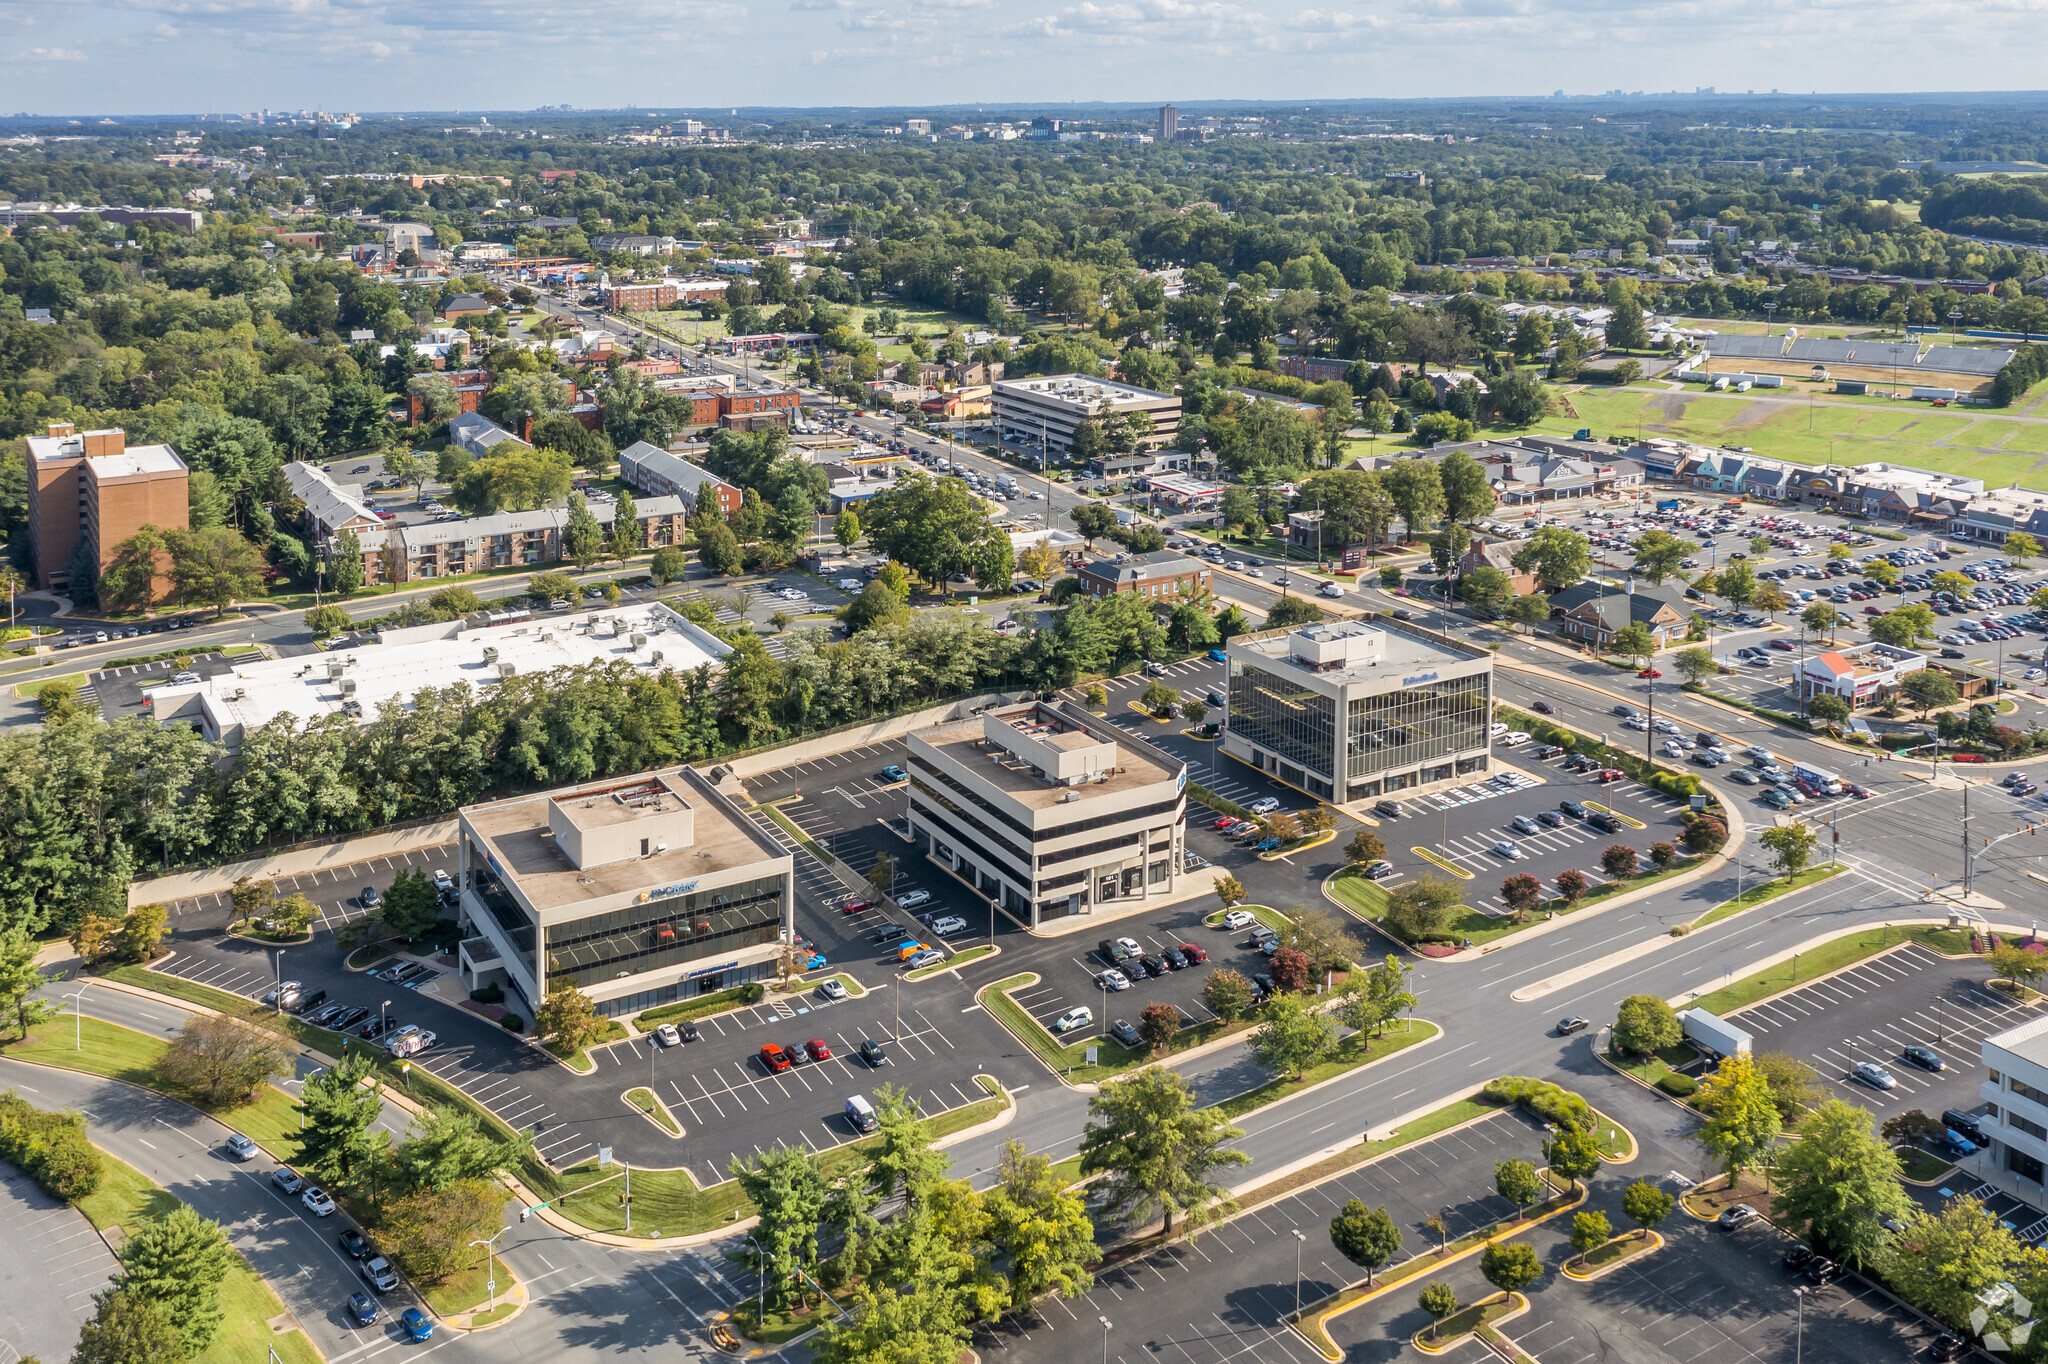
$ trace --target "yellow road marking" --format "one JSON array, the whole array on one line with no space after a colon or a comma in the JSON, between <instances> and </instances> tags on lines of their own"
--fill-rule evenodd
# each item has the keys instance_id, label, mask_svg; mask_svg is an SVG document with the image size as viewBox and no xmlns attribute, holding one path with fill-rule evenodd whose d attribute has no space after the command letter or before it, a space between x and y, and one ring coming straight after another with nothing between
<instances>
[{"instance_id":1,"label":"yellow road marking","mask_svg":"<svg viewBox=\"0 0 2048 1364\"><path fill-rule=\"evenodd\" d=\"M1600 803L1591 801L1584 801L1586 808L1608 814L1632 829L1641 830L1647 828L1646 824L1610 807Z\"/></svg>"},{"instance_id":2,"label":"yellow road marking","mask_svg":"<svg viewBox=\"0 0 2048 1364\"><path fill-rule=\"evenodd\" d=\"M1462 879L1471 880L1474 874L1447 861L1428 849L1418 846L1410 848L1411 852L1443 870Z\"/></svg>"}]
</instances>

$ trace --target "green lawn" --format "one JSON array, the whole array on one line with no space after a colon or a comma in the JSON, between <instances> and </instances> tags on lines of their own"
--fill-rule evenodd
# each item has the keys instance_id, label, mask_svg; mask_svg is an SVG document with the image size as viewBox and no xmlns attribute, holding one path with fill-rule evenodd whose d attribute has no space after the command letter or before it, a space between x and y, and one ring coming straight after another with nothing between
<instances>
[{"instance_id":1,"label":"green lawn","mask_svg":"<svg viewBox=\"0 0 2048 1364\"><path fill-rule=\"evenodd\" d=\"M47 687L55 683L69 684L75 688L81 688L85 685L88 674L79 672L20 683L14 689L17 697L21 699L30 699L36 697Z\"/></svg>"},{"instance_id":2,"label":"green lawn","mask_svg":"<svg viewBox=\"0 0 2048 1364\"><path fill-rule=\"evenodd\" d=\"M837 860L820 845L812 840L773 803L762 807L778 825L812 855L828 866Z\"/></svg>"},{"instance_id":3,"label":"green lawn","mask_svg":"<svg viewBox=\"0 0 2048 1364\"><path fill-rule=\"evenodd\" d=\"M225 1318L219 1338L191 1364L268 1364L271 1349L287 1364L320 1364L321 1357L301 1330L274 1333L267 1323L287 1310L274 1293L238 1253L221 1288L221 1305ZM104 1172L101 1188L76 1206L101 1231L117 1225L128 1235L177 1208L179 1201L127 1164L101 1151Z\"/></svg>"},{"instance_id":4,"label":"green lawn","mask_svg":"<svg viewBox=\"0 0 2048 1364\"><path fill-rule=\"evenodd\" d=\"M1943 1160L1929 1152L1917 1147L1901 1147L1896 1149L1901 1161L1903 1178L1917 1182L1929 1183L1945 1175L1952 1168L1952 1162Z\"/></svg>"},{"instance_id":5,"label":"green lawn","mask_svg":"<svg viewBox=\"0 0 2048 1364\"><path fill-rule=\"evenodd\" d=\"M979 996L984 1008L1037 1054L1047 1065L1077 1083L1091 1083L1111 1079L1152 1059L1147 1051L1130 1051L1098 1031L1105 1021L1098 1017L1096 1028L1069 1045L1055 1038L1007 993L1025 983L1028 977L1021 974L985 987ZM1221 1036L1227 1029L1217 1021L1182 1031L1173 1042L1175 1051ZM1086 1060L1088 1047L1096 1048L1098 1060L1091 1066ZM1235 1030L1250 1026L1245 1023L1237 1023ZM1107 1007L1100 1001L1090 1007Z\"/></svg>"},{"instance_id":6,"label":"green lawn","mask_svg":"<svg viewBox=\"0 0 2048 1364\"><path fill-rule=\"evenodd\" d=\"M491 1295L485 1284L492 1275L487 1273L483 1250L474 1251L478 1259L473 1266L459 1270L437 1283L417 1286L436 1315L446 1316L467 1312L470 1308L483 1306ZM515 1281L514 1273L500 1258L495 1262L496 1297L505 1297Z\"/></svg>"},{"instance_id":7,"label":"green lawn","mask_svg":"<svg viewBox=\"0 0 2048 1364\"><path fill-rule=\"evenodd\" d=\"M1360 1033L1354 1033L1342 1041L1331 1058L1296 1078L1278 1078L1215 1105L1223 1116L1232 1120L1265 1105L1277 1102L1312 1086L1440 1035L1440 1029L1425 1021L1405 1019L1379 1036L1369 1039Z\"/></svg>"},{"instance_id":8,"label":"green lawn","mask_svg":"<svg viewBox=\"0 0 2048 1364\"><path fill-rule=\"evenodd\" d=\"M1618 1236L1572 1262L1572 1267L1583 1273L1591 1273L1655 1248L1655 1244L1646 1237L1640 1238L1631 1233Z\"/></svg>"},{"instance_id":9,"label":"green lawn","mask_svg":"<svg viewBox=\"0 0 2048 1364\"><path fill-rule=\"evenodd\" d=\"M1247 903L1215 911L1205 917L1203 921L1205 925L1213 928L1221 926L1226 915L1236 911L1249 912L1263 925L1276 933L1283 933L1292 926L1292 921L1285 915L1269 906Z\"/></svg>"},{"instance_id":10,"label":"green lawn","mask_svg":"<svg viewBox=\"0 0 2048 1364\"><path fill-rule=\"evenodd\" d=\"M651 1090L645 1087L636 1087L626 1091L625 1098L670 1135L680 1137L682 1133L680 1126L664 1104L660 1103Z\"/></svg>"},{"instance_id":11,"label":"green lawn","mask_svg":"<svg viewBox=\"0 0 2048 1364\"><path fill-rule=\"evenodd\" d=\"M1649 1056L1639 1057L1610 1049L1607 1057L1624 1071L1655 1086L1668 1077L1678 1074L1678 1069L1696 1059L1698 1054L1689 1043L1681 1042Z\"/></svg>"},{"instance_id":12,"label":"green lawn","mask_svg":"<svg viewBox=\"0 0 2048 1364\"><path fill-rule=\"evenodd\" d=\"M544 1049L580 1073L588 1074L596 1067L588 1053L587 1046L598 1046L625 1038L627 1034L623 1025L617 1019L604 1019L602 1032L585 1047L571 1052L553 1042L543 1043Z\"/></svg>"},{"instance_id":13,"label":"green lawn","mask_svg":"<svg viewBox=\"0 0 2048 1364\"><path fill-rule=\"evenodd\" d=\"M1839 864L1804 868L1789 880L1776 877L1758 885L1746 888L1739 896L1733 897L1712 909L1693 923L1692 928L1701 928L1788 893L1830 878L1845 869Z\"/></svg>"},{"instance_id":14,"label":"green lawn","mask_svg":"<svg viewBox=\"0 0 2048 1364\"><path fill-rule=\"evenodd\" d=\"M1466 1307L1439 1323L1435 1333L1430 1339L1432 1347L1455 1341L1506 1315L1515 1305L1512 1295L1496 1294L1479 1304Z\"/></svg>"},{"instance_id":15,"label":"green lawn","mask_svg":"<svg viewBox=\"0 0 2048 1364\"><path fill-rule=\"evenodd\" d=\"M1796 958L1743 978L1695 1001L1693 1005L1723 1016L1763 998L1876 955L1907 942L1917 942L1937 952L1953 955L1968 952L1969 937L1966 932L1924 925L1911 927L1869 929L1836 938Z\"/></svg>"}]
</instances>

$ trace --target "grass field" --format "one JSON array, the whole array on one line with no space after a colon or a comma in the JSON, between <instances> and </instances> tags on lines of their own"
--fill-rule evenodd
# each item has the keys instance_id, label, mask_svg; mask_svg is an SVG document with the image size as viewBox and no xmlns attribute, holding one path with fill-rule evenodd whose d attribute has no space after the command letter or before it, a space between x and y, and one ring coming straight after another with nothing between
<instances>
[{"instance_id":1,"label":"grass field","mask_svg":"<svg viewBox=\"0 0 2048 1364\"><path fill-rule=\"evenodd\" d=\"M1707 393L1691 388L1678 392L1639 385L1621 389L1595 388L1570 395L1577 417L1557 414L1540 419L1536 429L1565 435L1587 426L1597 435L1668 435L1715 445L1751 445L1759 454L1812 465L1880 460L1985 479L1986 484L2048 489L2048 468L2037 468L2048 455L2048 425L2013 420L1972 410L1935 409L1919 403L1813 401L1810 405L1791 387L1771 398Z\"/></svg>"},{"instance_id":2,"label":"grass field","mask_svg":"<svg viewBox=\"0 0 2048 1364\"><path fill-rule=\"evenodd\" d=\"M1790 892L1832 877L1846 868L1838 864L1804 868L1789 880L1773 877L1762 883L1749 887L1738 897L1733 897L1710 910L1693 923L1693 928L1703 927Z\"/></svg>"},{"instance_id":3,"label":"grass field","mask_svg":"<svg viewBox=\"0 0 2048 1364\"><path fill-rule=\"evenodd\" d=\"M225 1317L220 1335L192 1364L267 1364L271 1348L287 1364L319 1364L320 1356L300 1330L276 1334L267 1323L286 1310L271 1288L237 1255L221 1288L221 1306ZM100 1189L77 1205L88 1220L103 1231L118 1224L125 1234L133 1234L149 1222L167 1215L178 1206L178 1200L123 1162L102 1151L104 1174Z\"/></svg>"}]
</instances>

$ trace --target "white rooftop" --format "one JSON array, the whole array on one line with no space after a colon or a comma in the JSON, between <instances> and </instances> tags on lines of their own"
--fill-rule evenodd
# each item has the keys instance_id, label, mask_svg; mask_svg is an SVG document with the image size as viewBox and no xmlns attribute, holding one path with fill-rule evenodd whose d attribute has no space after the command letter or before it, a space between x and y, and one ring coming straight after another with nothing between
<instances>
[{"instance_id":1,"label":"white rooftop","mask_svg":"<svg viewBox=\"0 0 2048 1364\"><path fill-rule=\"evenodd\" d=\"M161 688L153 693L153 712L160 721L211 719L212 734L234 744L242 733L288 712L306 723L328 714L346 714L365 724L388 702L410 709L419 691L464 683L479 689L496 685L504 676L540 673L597 662L622 662L653 671L688 670L718 663L731 647L659 602L474 627L458 622L388 632L382 642L315 655L252 662L200 683Z\"/></svg>"},{"instance_id":2,"label":"white rooftop","mask_svg":"<svg viewBox=\"0 0 2048 1364\"><path fill-rule=\"evenodd\" d=\"M93 456L85 461L97 479L107 479L149 474L165 474L178 472L186 467L169 446L159 444L129 447L120 454Z\"/></svg>"}]
</instances>

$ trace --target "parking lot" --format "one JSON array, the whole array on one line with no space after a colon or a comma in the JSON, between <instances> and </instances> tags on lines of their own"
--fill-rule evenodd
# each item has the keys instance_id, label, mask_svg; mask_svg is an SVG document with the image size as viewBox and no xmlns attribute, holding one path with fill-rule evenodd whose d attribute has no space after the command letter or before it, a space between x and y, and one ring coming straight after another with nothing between
<instances>
[{"instance_id":1,"label":"parking lot","mask_svg":"<svg viewBox=\"0 0 2048 1364\"><path fill-rule=\"evenodd\" d=\"M1682 828L1679 816L1687 804L1624 777L1604 784L1590 773L1565 773L1558 758L1540 763L1512 749L1502 757L1541 775L1541 783L1526 773L1504 768L1494 778L1404 801L1400 818L1382 820L1378 831L1395 870L1380 882L1390 888L1423 875L1443 876L1445 862L1470 876L1467 904L1496 918L1513 912L1499 893L1500 881L1519 874L1535 875L1552 894L1558 873L1577 867L1594 887L1609 879L1599 865L1604 849L1617 844L1634 847L1642 867L1649 867L1648 850L1653 841L1675 842ZM1608 812L1623 825L1618 831L1604 832L1587 820L1564 817L1559 805L1566 800L1578 802L1590 812ZM1494 850L1505 839L1521 854L1512 858ZM1514 826L1518 816L1538 822L1534 832ZM1543 818L1554 811L1560 819L1554 825Z\"/></svg>"},{"instance_id":2,"label":"parking lot","mask_svg":"<svg viewBox=\"0 0 2048 1364\"><path fill-rule=\"evenodd\" d=\"M1754 1050L1784 1052L1812 1066L1838 1097L1873 1110L1881 1119L1914 1108L1935 1116L1948 1106L1975 1110L1983 1073L1977 1048L1985 1037L2038 1015L2048 1003L2017 1004L1985 988L1987 968L1977 960L1951 961L1913 943L1767 1002L1736 1012L1730 1018L1752 1034ZM1851 1078L1858 1063L1875 1063L1893 1078L1896 1087L1886 1091ZM1934 1073L1903 1059L1906 1046L1929 1047L1946 1062L1947 1069Z\"/></svg>"},{"instance_id":3,"label":"parking lot","mask_svg":"<svg viewBox=\"0 0 2048 1364\"><path fill-rule=\"evenodd\" d=\"M592 1050L600 1071L616 1088L649 1083L685 1127L686 1166L705 1185L728 1179L731 1160L749 1158L775 1143L800 1144L816 1153L860 1137L842 1113L846 1098L857 1093L870 1097L885 1082L908 1092L928 1118L989 1096L974 1078L987 1054L976 1038L960 1039L962 1025L954 1008L935 1013L924 1006L930 992L882 987L864 997L832 1002L815 992L701 1020L699 1040L668 1049L645 1037ZM814 1038L827 1046L830 1059L805 1061L779 1072L771 1071L758 1055L763 1044L774 1043L792 1053ZM873 1067L858 1055L862 1041L881 1042L887 1058Z\"/></svg>"},{"instance_id":4,"label":"parking lot","mask_svg":"<svg viewBox=\"0 0 2048 1364\"><path fill-rule=\"evenodd\" d=\"M1173 1004L1188 1027L1212 1021L1216 1016L1201 1000L1210 972L1226 966L1249 978L1267 970L1267 959L1244 930L1232 931L1202 925L1201 918L1216 907L1206 900L1169 908L1142 919L1124 919L1104 926L1102 937L1134 939L1151 960L1161 960L1164 949L1189 943L1207 954L1207 960L1157 977L1120 972L1130 981L1127 989L1106 992L1097 982L1110 963L1102 957L1096 935L1076 935L1060 940L1061 955L1042 954L1034 964L1042 980L1012 996L1035 1018L1048 1028L1068 1010L1084 1006L1094 1011L1094 1026L1075 1029L1075 1038L1101 1032L1113 1018L1123 1018L1135 1025L1146 1006L1160 1002Z\"/></svg>"}]
</instances>

